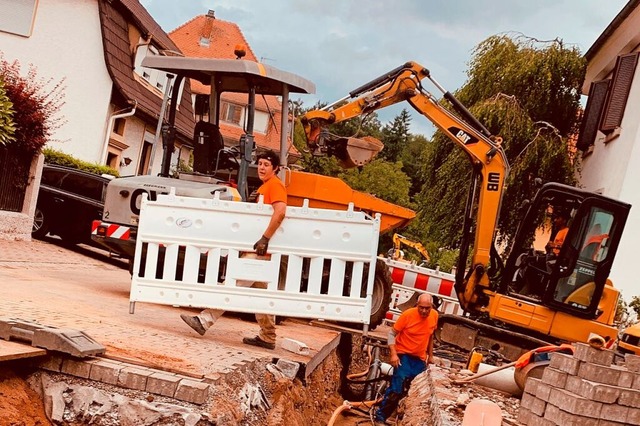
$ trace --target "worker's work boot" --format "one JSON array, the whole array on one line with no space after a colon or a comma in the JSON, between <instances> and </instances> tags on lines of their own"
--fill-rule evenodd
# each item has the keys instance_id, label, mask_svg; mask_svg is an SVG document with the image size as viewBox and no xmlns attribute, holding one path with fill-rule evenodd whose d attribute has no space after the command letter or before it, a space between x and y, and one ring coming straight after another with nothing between
<instances>
[{"instance_id":1,"label":"worker's work boot","mask_svg":"<svg viewBox=\"0 0 640 426\"><path fill-rule=\"evenodd\" d=\"M190 316L185 314L181 314L180 316L182 320L201 336L205 334L207 330L205 328L202 324L200 320L197 316Z\"/></svg>"},{"instance_id":2,"label":"worker's work boot","mask_svg":"<svg viewBox=\"0 0 640 426\"><path fill-rule=\"evenodd\" d=\"M256 337L250 338L243 338L243 343L250 345L261 347L268 349L275 349L275 343L272 343L266 342L261 339L257 336Z\"/></svg>"}]
</instances>

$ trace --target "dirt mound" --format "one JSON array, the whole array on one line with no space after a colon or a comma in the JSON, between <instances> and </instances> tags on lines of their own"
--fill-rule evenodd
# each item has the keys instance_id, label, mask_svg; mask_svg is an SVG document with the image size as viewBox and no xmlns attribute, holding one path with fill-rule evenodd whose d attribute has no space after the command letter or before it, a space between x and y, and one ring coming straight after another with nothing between
<instances>
[{"instance_id":1,"label":"dirt mound","mask_svg":"<svg viewBox=\"0 0 640 426\"><path fill-rule=\"evenodd\" d=\"M2 413L0 420L0 426L49 426L53 424L46 417L43 404L39 397L28 385L20 373L20 369L12 368L6 368L9 366L4 364L0 370L0 413Z\"/></svg>"}]
</instances>

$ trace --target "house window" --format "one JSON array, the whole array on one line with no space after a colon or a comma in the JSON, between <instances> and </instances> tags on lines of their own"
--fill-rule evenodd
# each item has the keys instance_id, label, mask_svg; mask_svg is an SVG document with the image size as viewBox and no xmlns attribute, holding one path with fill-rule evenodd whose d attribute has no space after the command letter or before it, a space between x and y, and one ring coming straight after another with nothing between
<instances>
[{"instance_id":1,"label":"house window","mask_svg":"<svg viewBox=\"0 0 640 426\"><path fill-rule=\"evenodd\" d=\"M226 102L223 102L221 106L221 117L220 115L221 120L238 125L240 125L242 114L243 109L241 106Z\"/></svg>"},{"instance_id":2,"label":"house window","mask_svg":"<svg viewBox=\"0 0 640 426\"><path fill-rule=\"evenodd\" d=\"M0 0L0 31L14 34L26 37L30 37L33 29L38 0Z\"/></svg>"},{"instance_id":3,"label":"house window","mask_svg":"<svg viewBox=\"0 0 640 426\"><path fill-rule=\"evenodd\" d=\"M122 117L118 118L116 118L113 125L113 133L118 134L116 135L124 136L125 127L126 121L126 119Z\"/></svg>"}]
</instances>

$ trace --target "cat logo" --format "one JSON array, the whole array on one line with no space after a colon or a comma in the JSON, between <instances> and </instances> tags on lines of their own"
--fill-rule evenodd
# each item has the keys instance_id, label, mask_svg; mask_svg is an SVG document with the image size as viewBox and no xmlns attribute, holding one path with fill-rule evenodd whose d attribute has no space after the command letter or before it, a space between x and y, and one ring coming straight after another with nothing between
<instances>
[{"instance_id":1,"label":"cat logo","mask_svg":"<svg viewBox=\"0 0 640 426\"><path fill-rule=\"evenodd\" d=\"M453 126L448 129L450 133L454 135L456 139L460 140L464 145L474 144L478 142L478 139L467 133L467 132L462 129Z\"/></svg>"}]
</instances>

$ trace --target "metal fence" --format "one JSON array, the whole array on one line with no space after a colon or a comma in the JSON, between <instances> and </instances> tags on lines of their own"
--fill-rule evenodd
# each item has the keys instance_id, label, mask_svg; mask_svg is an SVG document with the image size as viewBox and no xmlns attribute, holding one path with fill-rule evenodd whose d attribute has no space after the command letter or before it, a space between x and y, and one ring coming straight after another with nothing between
<instances>
[{"instance_id":1,"label":"metal fence","mask_svg":"<svg viewBox=\"0 0 640 426\"><path fill-rule=\"evenodd\" d=\"M20 156L16 155L6 147L0 146L0 210L16 212L21 212L23 207L25 193L28 182L29 171L31 159L25 159Z\"/></svg>"}]
</instances>

